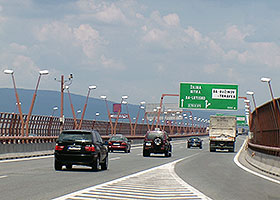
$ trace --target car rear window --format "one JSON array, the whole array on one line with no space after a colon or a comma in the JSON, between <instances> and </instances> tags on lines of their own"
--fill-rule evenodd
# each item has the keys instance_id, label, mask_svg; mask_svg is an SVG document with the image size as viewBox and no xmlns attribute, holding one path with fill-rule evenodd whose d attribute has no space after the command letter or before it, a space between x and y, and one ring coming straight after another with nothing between
<instances>
[{"instance_id":1,"label":"car rear window","mask_svg":"<svg viewBox=\"0 0 280 200\"><path fill-rule=\"evenodd\" d=\"M162 132L151 132L147 133L147 134L146 138L149 139L153 139L157 137L164 138L164 133Z\"/></svg>"},{"instance_id":2,"label":"car rear window","mask_svg":"<svg viewBox=\"0 0 280 200\"><path fill-rule=\"evenodd\" d=\"M123 140L125 139L120 136L112 136L109 140L112 141Z\"/></svg>"},{"instance_id":3,"label":"car rear window","mask_svg":"<svg viewBox=\"0 0 280 200\"><path fill-rule=\"evenodd\" d=\"M92 142L92 134L90 133L86 133L85 131L85 133L69 132L64 132L66 133L61 133L59 136L58 141L62 141L66 142L69 141L86 142Z\"/></svg>"}]
</instances>

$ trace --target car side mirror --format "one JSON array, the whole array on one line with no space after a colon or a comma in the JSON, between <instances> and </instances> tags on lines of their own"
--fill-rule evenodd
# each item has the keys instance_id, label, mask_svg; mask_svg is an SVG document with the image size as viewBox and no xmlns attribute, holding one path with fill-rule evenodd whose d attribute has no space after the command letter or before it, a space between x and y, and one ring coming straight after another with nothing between
<instances>
[{"instance_id":1,"label":"car side mirror","mask_svg":"<svg viewBox=\"0 0 280 200\"><path fill-rule=\"evenodd\" d=\"M107 140L106 142L105 140L104 145L108 145L109 144Z\"/></svg>"}]
</instances>

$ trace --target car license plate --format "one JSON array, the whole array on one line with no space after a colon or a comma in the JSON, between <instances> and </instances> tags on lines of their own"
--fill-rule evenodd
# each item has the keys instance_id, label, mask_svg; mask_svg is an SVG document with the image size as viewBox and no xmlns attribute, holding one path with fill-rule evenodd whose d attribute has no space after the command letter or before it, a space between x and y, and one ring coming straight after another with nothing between
<instances>
[{"instance_id":1,"label":"car license plate","mask_svg":"<svg viewBox=\"0 0 280 200\"><path fill-rule=\"evenodd\" d=\"M117 143L113 143L114 146L119 146L121 144Z\"/></svg>"},{"instance_id":2,"label":"car license plate","mask_svg":"<svg viewBox=\"0 0 280 200\"><path fill-rule=\"evenodd\" d=\"M77 151L81 150L81 147L75 147L72 146L68 147L68 150L73 150Z\"/></svg>"}]
</instances>

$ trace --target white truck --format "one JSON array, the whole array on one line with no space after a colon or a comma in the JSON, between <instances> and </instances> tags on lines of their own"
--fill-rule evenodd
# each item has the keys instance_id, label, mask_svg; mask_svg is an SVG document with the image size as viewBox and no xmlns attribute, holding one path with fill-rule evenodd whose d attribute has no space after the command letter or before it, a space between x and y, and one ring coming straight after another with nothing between
<instances>
[{"instance_id":1,"label":"white truck","mask_svg":"<svg viewBox=\"0 0 280 200\"><path fill-rule=\"evenodd\" d=\"M216 149L227 150L230 152L234 152L236 137L236 130L237 126L236 117L234 116L210 116L209 135L210 144L209 142L210 149L210 153L216 151Z\"/></svg>"}]
</instances>

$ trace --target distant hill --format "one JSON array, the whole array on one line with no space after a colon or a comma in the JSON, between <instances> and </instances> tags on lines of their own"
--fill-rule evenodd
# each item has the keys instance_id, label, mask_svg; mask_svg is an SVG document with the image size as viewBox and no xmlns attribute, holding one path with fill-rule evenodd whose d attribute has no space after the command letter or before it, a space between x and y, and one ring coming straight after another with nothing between
<instances>
[{"instance_id":1,"label":"distant hill","mask_svg":"<svg viewBox=\"0 0 280 200\"><path fill-rule=\"evenodd\" d=\"M38 90L37 95L32 114L41 115L52 115L54 106L60 107L60 92L56 91ZM84 119L88 119L91 120L96 118L96 112L100 112L100 116L97 117L97 120L108 120L107 114L107 110L106 105L104 100L90 97L88 101L87 107ZM13 88L0 88L0 94L1 98L0 105L0 112L18 112L16 105L15 93ZM34 90L21 89L17 89L22 107L22 112L26 115L29 111L29 110L34 92ZM236 111L212 111L196 110L192 110L193 115L202 118L209 118L210 115L218 113L223 113L233 115L244 115L243 109ZM71 94L72 103L73 103L75 111L83 109L86 97L81 95ZM66 118L72 118L72 113L68 95L66 92L64 95L64 114ZM138 110L138 105L129 104L128 107L131 118L136 117ZM108 101L108 105L111 113L114 102ZM55 117L60 115L60 108L54 112ZM143 118L144 113L142 110L140 117ZM123 108L124 112L127 110ZM80 115L77 117L81 117L81 113Z\"/></svg>"}]
</instances>

